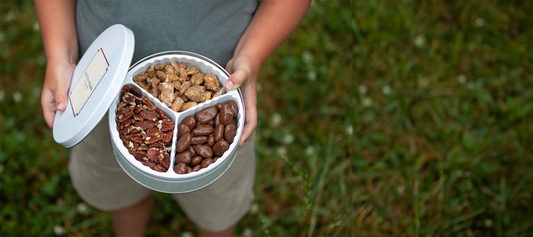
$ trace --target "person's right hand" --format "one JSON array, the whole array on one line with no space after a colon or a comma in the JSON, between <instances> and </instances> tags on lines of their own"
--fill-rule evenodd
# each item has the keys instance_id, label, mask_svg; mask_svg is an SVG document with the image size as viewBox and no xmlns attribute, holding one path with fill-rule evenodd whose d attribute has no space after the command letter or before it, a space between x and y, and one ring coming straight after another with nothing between
<instances>
[{"instance_id":1,"label":"person's right hand","mask_svg":"<svg viewBox=\"0 0 533 237\"><path fill-rule=\"evenodd\" d=\"M73 74L76 64L68 61L69 60L62 60L64 61L48 62L46 70L45 80L41 96L41 104L44 118L48 126L51 128L53 127L56 111L64 111L66 108L68 100L67 96Z\"/></svg>"}]
</instances>

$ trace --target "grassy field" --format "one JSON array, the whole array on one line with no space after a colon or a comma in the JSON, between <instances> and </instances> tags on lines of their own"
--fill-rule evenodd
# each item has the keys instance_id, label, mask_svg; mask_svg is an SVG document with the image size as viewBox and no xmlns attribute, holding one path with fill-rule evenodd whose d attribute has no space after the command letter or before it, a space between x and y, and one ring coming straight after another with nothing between
<instances>
[{"instance_id":1,"label":"grassy field","mask_svg":"<svg viewBox=\"0 0 533 237\"><path fill-rule=\"evenodd\" d=\"M263 67L260 75L258 105L256 199L251 210L237 225L236 235L277 236L528 236L533 232L533 49L529 47L533 39L532 1L445 1L314 1L302 25ZM74 191L67 172L68 151L54 142L41 114L40 97L46 63L32 1L1 1L0 6L0 236L60 235L85 236L111 235L112 229L109 216L86 205ZM147 236L179 236L197 231L169 195L157 193Z\"/></svg>"}]
</instances>

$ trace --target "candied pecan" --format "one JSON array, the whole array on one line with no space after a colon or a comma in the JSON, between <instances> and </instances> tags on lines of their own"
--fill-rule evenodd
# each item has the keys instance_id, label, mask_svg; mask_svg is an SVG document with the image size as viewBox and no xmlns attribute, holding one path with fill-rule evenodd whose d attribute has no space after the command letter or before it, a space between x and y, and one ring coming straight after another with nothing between
<instances>
[{"instance_id":1,"label":"candied pecan","mask_svg":"<svg viewBox=\"0 0 533 237\"><path fill-rule=\"evenodd\" d=\"M197 103L195 102L188 102L186 103L181 107L180 112L183 111L189 110L188 109L193 107L197 105Z\"/></svg>"},{"instance_id":2,"label":"candied pecan","mask_svg":"<svg viewBox=\"0 0 533 237\"><path fill-rule=\"evenodd\" d=\"M205 86L208 90L217 91L220 89L220 85L218 80L215 75L211 74L206 74L208 75L205 75L203 79L204 79L204 84Z\"/></svg>"},{"instance_id":3,"label":"candied pecan","mask_svg":"<svg viewBox=\"0 0 533 237\"><path fill-rule=\"evenodd\" d=\"M217 92L216 90L216 93L212 96L213 98L224 94L226 93L226 91L225 87L221 87Z\"/></svg>"},{"instance_id":4,"label":"candied pecan","mask_svg":"<svg viewBox=\"0 0 533 237\"><path fill-rule=\"evenodd\" d=\"M156 71L156 75L159 80L164 81L165 81L166 78L166 74L162 71Z\"/></svg>"},{"instance_id":5,"label":"candied pecan","mask_svg":"<svg viewBox=\"0 0 533 237\"><path fill-rule=\"evenodd\" d=\"M174 74L176 73L174 69L171 65L166 65L164 69L164 72L167 74Z\"/></svg>"},{"instance_id":6,"label":"candied pecan","mask_svg":"<svg viewBox=\"0 0 533 237\"><path fill-rule=\"evenodd\" d=\"M150 65L150 66L147 70L146 72L148 77L150 77L150 78L154 76L155 72L155 69L153 65Z\"/></svg>"},{"instance_id":7,"label":"candied pecan","mask_svg":"<svg viewBox=\"0 0 533 237\"><path fill-rule=\"evenodd\" d=\"M157 98L159 93L158 89L158 85L160 82L161 81L157 78L151 78L149 82L151 83L151 89L150 93L155 97Z\"/></svg>"},{"instance_id":8,"label":"candied pecan","mask_svg":"<svg viewBox=\"0 0 533 237\"><path fill-rule=\"evenodd\" d=\"M173 74L167 74L166 77L165 82L169 83L173 82L177 82L179 78L177 75Z\"/></svg>"},{"instance_id":9,"label":"candied pecan","mask_svg":"<svg viewBox=\"0 0 533 237\"><path fill-rule=\"evenodd\" d=\"M175 97L173 84L169 83L161 83L159 84L160 90L160 96L159 98L165 105L170 106L172 103Z\"/></svg>"},{"instance_id":10,"label":"candied pecan","mask_svg":"<svg viewBox=\"0 0 533 237\"><path fill-rule=\"evenodd\" d=\"M207 100L211 99L211 95L212 95L210 91L207 91L203 93L203 100L201 101L202 103L207 101Z\"/></svg>"},{"instance_id":11,"label":"candied pecan","mask_svg":"<svg viewBox=\"0 0 533 237\"><path fill-rule=\"evenodd\" d=\"M194 66L188 66L186 69L186 75L191 75L195 74L199 72L197 68Z\"/></svg>"},{"instance_id":12,"label":"candied pecan","mask_svg":"<svg viewBox=\"0 0 533 237\"><path fill-rule=\"evenodd\" d=\"M179 92L180 86L181 88L181 83L178 81L173 81L172 83L175 89Z\"/></svg>"},{"instance_id":13,"label":"candied pecan","mask_svg":"<svg viewBox=\"0 0 533 237\"><path fill-rule=\"evenodd\" d=\"M166 65L165 64L161 64L156 66L155 65L155 70L160 71L164 69Z\"/></svg>"},{"instance_id":14,"label":"candied pecan","mask_svg":"<svg viewBox=\"0 0 533 237\"><path fill-rule=\"evenodd\" d=\"M181 108L183 106L184 102L182 98L177 96L174 100L174 101L170 107L173 111L178 112Z\"/></svg>"},{"instance_id":15,"label":"candied pecan","mask_svg":"<svg viewBox=\"0 0 533 237\"><path fill-rule=\"evenodd\" d=\"M144 81L148 78L148 74L146 73L141 73L137 75L133 78L134 83L135 82L139 82Z\"/></svg>"},{"instance_id":16,"label":"candied pecan","mask_svg":"<svg viewBox=\"0 0 533 237\"><path fill-rule=\"evenodd\" d=\"M186 81L182 83L180 89L179 88L180 93L184 94L191 86L193 86L192 82L188 81Z\"/></svg>"},{"instance_id":17,"label":"candied pecan","mask_svg":"<svg viewBox=\"0 0 533 237\"><path fill-rule=\"evenodd\" d=\"M199 72L199 73L194 74L191 78L191 82L195 85L199 85L203 83L204 81L204 76L203 74Z\"/></svg>"},{"instance_id":18,"label":"candied pecan","mask_svg":"<svg viewBox=\"0 0 533 237\"><path fill-rule=\"evenodd\" d=\"M149 89L148 84L147 84L144 82L138 82L137 84L143 88L144 90L149 91Z\"/></svg>"},{"instance_id":19,"label":"candied pecan","mask_svg":"<svg viewBox=\"0 0 533 237\"><path fill-rule=\"evenodd\" d=\"M205 88L204 86L200 86L196 85L191 87L184 93L190 100L197 102L201 102L202 101L204 97L203 93L205 92Z\"/></svg>"},{"instance_id":20,"label":"candied pecan","mask_svg":"<svg viewBox=\"0 0 533 237\"><path fill-rule=\"evenodd\" d=\"M178 64L174 61L172 61L171 60L170 65L173 69L174 70L174 74L176 74L176 76L179 72L179 68Z\"/></svg>"}]
</instances>

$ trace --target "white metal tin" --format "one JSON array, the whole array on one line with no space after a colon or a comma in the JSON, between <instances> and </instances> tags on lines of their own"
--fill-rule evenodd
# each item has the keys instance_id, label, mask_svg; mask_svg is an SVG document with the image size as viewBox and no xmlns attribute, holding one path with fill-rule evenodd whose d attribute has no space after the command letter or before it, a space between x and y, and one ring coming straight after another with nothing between
<instances>
[{"instance_id":1,"label":"white metal tin","mask_svg":"<svg viewBox=\"0 0 533 237\"><path fill-rule=\"evenodd\" d=\"M171 168L166 172L157 172L145 166L138 161L130 154L120 139L116 125L116 112L119 101L119 96L115 94L115 99L109 108L108 117L111 140L114 153L118 162L125 172L133 179L142 185L153 190L166 193L186 193L198 190L214 182L224 174L231 165L238 151L238 142L240 139L244 125L244 103L240 89L229 91L224 95L212 99L183 112L174 112L164 104L133 82L133 77L141 72L145 72L150 65L168 64L172 61L180 62L197 67L199 71L205 74L215 74L223 87L229 75L222 67L211 60L203 56L194 53L182 51L168 51L149 56L141 60L132 66L126 76L124 84L136 89L151 100L155 106L163 110L171 120L175 121L174 136L173 134L171 157ZM235 101L238 107L239 113L237 117L237 129L234 141L226 152L217 161L206 168L187 174L176 174L173 170L175 163L175 146L177 139L177 127L186 116L194 115L204 108L214 106L218 103L226 103L231 100Z\"/></svg>"},{"instance_id":2,"label":"white metal tin","mask_svg":"<svg viewBox=\"0 0 533 237\"><path fill-rule=\"evenodd\" d=\"M131 30L119 24L111 26L107 29L94 41L80 60L73 73L71 85L68 95L69 100L65 111L57 111L55 116L53 128L53 135L56 142L67 148L73 147L84 139L94 128L104 116L117 94L121 91L122 85L132 59L134 50L134 36ZM71 98L77 98L77 96L71 96L74 88L85 88L83 95L87 95L87 99L71 100ZM73 100L75 105L77 100L80 108L78 112L74 112ZM93 75L103 75L99 81L95 81ZM101 62L91 63L98 55ZM108 63L108 67L104 68L104 63ZM89 64L93 67L88 68Z\"/></svg>"}]
</instances>

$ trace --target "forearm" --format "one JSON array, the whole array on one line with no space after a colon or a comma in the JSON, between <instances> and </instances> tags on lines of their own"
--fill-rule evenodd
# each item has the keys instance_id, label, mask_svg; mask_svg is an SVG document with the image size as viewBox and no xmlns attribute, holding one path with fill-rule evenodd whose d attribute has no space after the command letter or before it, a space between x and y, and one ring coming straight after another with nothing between
<instances>
[{"instance_id":1,"label":"forearm","mask_svg":"<svg viewBox=\"0 0 533 237\"><path fill-rule=\"evenodd\" d=\"M77 37L75 13L76 7L76 0L35 0L35 5L46 54L48 62L56 62L64 60L68 60L69 63L76 63L78 59L78 41Z\"/></svg>"},{"instance_id":2,"label":"forearm","mask_svg":"<svg viewBox=\"0 0 533 237\"><path fill-rule=\"evenodd\" d=\"M257 70L287 39L293 32L301 22L307 11L311 2L310 0L263 0L260 4L250 24L241 38L235 50L234 57L243 56L253 60L253 68Z\"/></svg>"}]
</instances>

